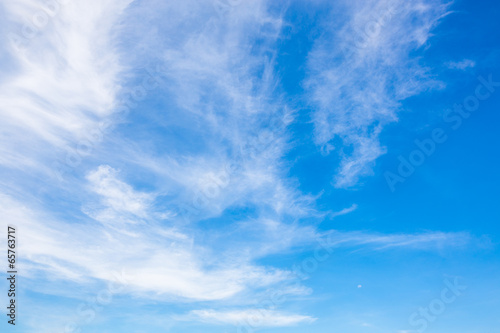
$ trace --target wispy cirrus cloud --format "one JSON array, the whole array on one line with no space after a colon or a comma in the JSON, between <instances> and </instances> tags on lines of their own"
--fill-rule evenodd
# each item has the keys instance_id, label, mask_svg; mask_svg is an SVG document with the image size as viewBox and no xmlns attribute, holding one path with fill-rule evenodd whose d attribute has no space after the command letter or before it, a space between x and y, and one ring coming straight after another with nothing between
<instances>
[{"instance_id":1,"label":"wispy cirrus cloud","mask_svg":"<svg viewBox=\"0 0 500 333\"><path fill-rule=\"evenodd\" d=\"M72 286L87 286L114 281L113 273L125 271L126 287L122 292L147 301L190 303L211 302L188 312L189 319L217 325L233 325L260 312L262 327L282 327L314 322L314 317L266 309L240 309L271 286L292 297L308 295L312 290L302 283L290 287L293 273L286 267L261 262L270 255L299 251L329 237L328 246L371 250L394 249L436 249L469 245L475 240L466 233L383 234L366 232L319 232L315 225L324 214L316 210L315 197L298 191L297 180L289 177L290 162L284 158L293 144L287 127L295 121L296 111L285 102L276 61L284 22L283 14L266 1L240 1L221 14L212 1L145 1L137 3L107 0L91 8L81 0L66 3L36 38L31 38L23 54L8 50L10 63L15 64L1 84L1 111L5 119L0 162L13 178L3 177L0 210L7 221L23 226L23 265L27 280L62 282ZM316 41L309 60L308 97L314 108L315 144L340 146L337 137L348 147L344 150L336 187L353 186L384 150L377 137L384 125L397 119L398 102L436 84L426 68L408 55L425 44L447 7L438 2L358 1L346 5L347 20L340 27L327 25L327 34ZM49 174L52 158L86 137L105 118L115 125L97 149L84 155L88 163L82 163L69 182L62 184L47 183L46 196L36 196L37 186L23 182L27 168L39 174ZM130 100L137 69L159 63L158 94ZM25 1L3 5L12 18L8 24L13 30L23 19L39 9L34 1ZM119 101L130 104L130 112L118 120L113 117ZM379 22L379 29L360 41L356 39L374 24ZM331 215L344 215L357 209L357 204ZM372 13L381 13L385 21L373 20ZM65 296L73 297L68 287Z\"/></svg>"},{"instance_id":2,"label":"wispy cirrus cloud","mask_svg":"<svg viewBox=\"0 0 500 333\"><path fill-rule=\"evenodd\" d=\"M357 210L358 206L357 204L352 204L350 207L346 208L343 209L337 212L332 212L329 216L332 218L339 217L337 216L342 216L348 214Z\"/></svg>"},{"instance_id":3,"label":"wispy cirrus cloud","mask_svg":"<svg viewBox=\"0 0 500 333\"><path fill-rule=\"evenodd\" d=\"M325 35L316 41L309 59L309 75L306 82L310 101L315 109L312 116L315 127L315 141L318 146L334 146L342 159L334 180L334 186L343 188L355 185L361 176L369 174L377 158L385 152L385 148L380 144L379 135L386 124L397 121L397 114L402 100L433 87L439 87L439 83L434 80L430 70L420 63L418 57L409 56L411 52L419 51L429 40L433 29L448 12L448 5L437 1L402 1L385 0L381 1L355 1L347 3L343 2L341 6L346 11L346 18L339 24L337 19L325 24Z\"/></svg>"},{"instance_id":4,"label":"wispy cirrus cloud","mask_svg":"<svg viewBox=\"0 0 500 333\"><path fill-rule=\"evenodd\" d=\"M431 250L431 251L449 248L462 248L468 246L489 246L489 239L483 239L481 240L466 232L447 232L431 231L419 233L405 234L384 234L356 231L332 231L325 234L326 243L334 247L340 246L343 247L363 247L373 250L381 250L402 248L406 249L421 250Z\"/></svg>"},{"instance_id":5,"label":"wispy cirrus cloud","mask_svg":"<svg viewBox=\"0 0 500 333\"><path fill-rule=\"evenodd\" d=\"M1 212L13 225L23 225L24 254L26 278L47 275L72 283L88 283L93 280L112 281L115 273L125 271L127 283L126 291L139 294L147 298L198 300L219 300L235 298L238 294L281 283L285 286L294 277L289 270L256 265L255 260L273 253L281 253L297 244L305 245L319 242L328 247L362 247L376 250L395 248L422 249L437 249L470 245L474 239L469 234L432 232L421 234L386 235L362 232L346 232L332 231L325 234L316 233L312 228L289 226L278 221L256 221L240 228L244 238L236 233L227 235L228 248L211 248L198 243L189 228L183 229L172 226L169 216L164 217L151 205L144 205L144 198L154 202L154 194L137 191L118 177L118 172L104 165L89 174L89 199L102 198L99 208L84 206L87 217L79 217L80 223L68 224L43 211L36 211L25 206L8 195L2 194ZM109 184L103 192L103 184ZM215 234L223 235L219 230Z\"/></svg>"},{"instance_id":6,"label":"wispy cirrus cloud","mask_svg":"<svg viewBox=\"0 0 500 333\"><path fill-rule=\"evenodd\" d=\"M192 310L186 318L193 320L192 319L212 324L225 325L249 325L253 328L285 327L292 326L302 323L313 323L317 318L302 315L292 314L265 309L252 309L229 311L218 311L211 309L207 309L205 310Z\"/></svg>"},{"instance_id":7,"label":"wispy cirrus cloud","mask_svg":"<svg viewBox=\"0 0 500 333\"><path fill-rule=\"evenodd\" d=\"M8 19L2 23L12 43L8 45L6 58L11 67L2 79L0 96L2 121L1 165L10 168L25 168L50 175L50 158L56 156L54 152L60 154L66 146L71 146L88 135L95 128L100 120L113 112L116 96L120 88L119 75L123 69L113 36L120 15L131 1L127 0L108 0L100 2L91 8L82 2L74 1L54 2L52 6L47 6L37 1L25 0L3 3L1 7ZM26 133L23 137L16 133Z\"/></svg>"},{"instance_id":8,"label":"wispy cirrus cloud","mask_svg":"<svg viewBox=\"0 0 500 333\"><path fill-rule=\"evenodd\" d=\"M119 217L115 213L125 216L131 216L128 220L132 222L136 219L146 218L148 209L152 204L153 197L146 193L137 192L129 185L119 179L117 170L105 165L101 165L98 169L91 172L87 175L91 191L99 196L101 206L105 208L101 210L97 207L85 207L84 212L96 219L108 223L118 223Z\"/></svg>"},{"instance_id":9,"label":"wispy cirrus cloud","mask_svg":"<svg viewBox=\"0 0 500 333\"><path fill-rule=\"evenodd\" d=\"M145 298L176 299L194 301L228 299L243 291L250 291L289 279L289 273L284 270L254 264L255 255L238 256L219 253L194 239L200 232L191 223L220 216L231 206L252 206L269 218L265 224L270 229L288 230L287 240L260 255L294 244L296 229L285 227L279 216L301 216L312 200L300 194L284 178L280 159L286 148L285 128L293 118L274 91L278 81L274 78L271 45L277 40L282 23L279 16L268 14L265 1L244 3L220 17L211 1L201 2L155 4L161 15L155 16L143 6L130 7L131 12L144 10L161 24L168 21L161 36L164 40L152 42L144 37L149 56L143 60L163 63L163 92L173 100L145 113L163 130L161 134L150 132L146 142L139 136L140 128L123 136L119 126L105 138L99 150L87 154L88 164L84 163L68 184L50 185L46 190L51 198L69 198L70 213L79 223L71 223L42 209L23 195L23 184L12 185L1 209L12 222L30 226L26 232L26 275L34 279L51 277L71 283L87 284L91 281L112 281L112 272L128 271L128 292L138 294ZM30 141L12 142L3 147L30 159L31 167L42 173L49 171L47 158L65 147L74 145L103 119L113 115L117 101L131 87L120 80L128 76L122 70L130 64L121 64L114 33L127 2L107 1L90 12L81 1L64 7L37 39L32 39L25 53L12 58L21 65L11 76L20 80L19 85L9 84L11 94L2 96L6 101L27 103L11 121L11 132L24 129L49 146L34 152ZM152 175L158 180L152 191L139 191L120 177L133 173ZM180 205L194 206L198 214L187 216L188 226L182 229L186 219L178 209ZM46 118L33 120L34 131L23 122L30 112ZM136 110L144 106L135 104L125 122L137 118ZM28 164L10 159L8 166L15 169ZM148 36L148 28L140 24L135 27L143 36ZM259 48L247 49L258 38L265 42ZM247 249L233 253L253 252L254 247L263 244L249 244ZM214 177L219 180L215 194L210 192ZM28 89L28 99L23 101L18 94ZM112 166L118 164L126 170L121 174ZM95 161L108 162L96 167L88 167ZM170 142L160 150L150 146ZM185 145L192 138L196 138L198 143ZM208 204L200 205L197 199L205 200ZM23 197L29 208L20 203ZM44 215L50 222L41 223ZM65 23L69 28L59 32ZM268 238L272 244L275 234ZM191 28L182 30L187 23Z\"/></svg>"},{"instance_id":10,"label":"wispy cirrus cloud","mask_svg":"<svg viewBox=\"0 0 500 333\"><path fill-rule=\"evenodd\" d=\"M251 206L270 214L301 216L311 212L313 198L297 191L294 182L285 176L289 165L282 159L290 145L287 128L294 120L294 112L283 99L275 69L276 44L279 40L283 23L280 13L271 13L267 1L240 2L221 15L211 1L193 2L191 7L174 3L159 4L160 12L173 18L166 20L163 14L151 14L150 20L161 27L162 35L150 24L138 23L141 43L136 54L144 54L143 62L160 62L165 83L162 87L165 97L154 102L160 106L144 115L132 112L130 119L153 120L158 129L147 137L128 133L114 144L126 149L125 155L108 145L109 152L115 161L127 158L126 162L155 175L164 192L177 199L165 204L182 220L197 221L221 215L230 206ZM185 19L181 21L177 18L184 15Z\"/></svg>"},{"instance_id":11,"label":"wispy cirrus cloud","mask_svg":"<svg viewBox=\"0 0 500 333\"><path fill-rule=\"evenodd\" d=\"M464 70L469 68L473 68L476 66L476 62L470 59L464 59L460 61L451 61L446 63L445 65L450 69L460 70Z\"/></svg>"},{"instance_id":12,"label":"wispy cirrus cloud","mask_svg":"<svg viewBox=\"0 0 500 333\"><path fill-rule=\"evenodd\" d=\"M100 215L95 216L100 220L88 220L82 224L69 224L52 219L43 225L38 220L43 214L27 208L8 196L2 195L2 211L13 225L23 225L24 253L24 262L23 267L27 278L50 276L67 282L87 284L94 280L113 282L115 274L124 271L126 279L126 292L140 294L144 297L149 298L196 300L214 300L228 298L245 289L269 285L287 279L287 273L282 270L255 266L246 257L239 261L232 257L225 260L214 260L210 250L194 243L192 238L181 231L174 228L163 226L150 219L138 220L136 224L130 223L116 226L116 220L131 218L128 213L113 205L107 207L114 218L112 222Z\"/></svg>"}]
</instances>

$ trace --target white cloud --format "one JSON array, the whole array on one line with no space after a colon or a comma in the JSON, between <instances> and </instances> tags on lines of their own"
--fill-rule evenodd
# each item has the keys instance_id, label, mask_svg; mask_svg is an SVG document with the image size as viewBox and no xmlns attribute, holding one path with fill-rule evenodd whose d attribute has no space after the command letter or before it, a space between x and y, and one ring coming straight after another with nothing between
<instances>
[{"instance_id":1,"label":"white cloud","mask_svg":"<svg viewBox=\"0 0 500 333\"><path fill-rule=\"evenodd\" d=\"M236 241L226 253L197 244L190 234L169 225L169 220L161 221L153 208L143 202L154 200L154 194L139 192L119 178L115 170L105 165L89 173L89 191L96 191L103 200L99 203L117 220L131 219L142 223L129 223L118 226L108 220L100 220L101 224L80 218L81 223L65 223L42 211L35 211L2 193L0 210L4 219L15 225L22 226L24 269L26 277L46 276L76 283L87 283L92 280L114 281L114 274L125 271L127 285L126 290L150 298L198 300L217 300L233 298L239 294L278 283L284 283L292 277L288 271L253 265L253 260L269 253L281 252L296 244L307 244L321 238L313 230L296 226L288 226L272 220L265 220L242 227L241 231L248 239L239 244L240 237L233 237ZM465 233L430 233L411 235L383 235L358 232L333 232L327 235L329 246L366 246L378 249L401 247L423 249L435 249L468 245L471 241L471 236ZM247 256L238 249L247 247ZM258 236L259 241L252 240L253 235ZM271 248L266 248L266 244L272 244Z\"/></svg>"},{"instance_id":2,"label":"white cloud","mask_svg":"<svg viewBox=\"0 0 500 333\"><path fill-rule=\"evenodd\" d=\"M148 226L122 226L119 233L113 226L92 224L91 220L83 224L69 224L55 220L49 216L45 216L45 224L38 222L45 214L33 211L6 195L2 195L0 211L11 224L20 226L20 231L23 235L23 258L26 260L23 269L27 278L50 276L50 277L76 283L87 283L93 279L114 282L114 275L125 271L126 291L138 293L146 297L169 299L175 298L197 300L214 300L228 298L247 288L266 286L287 279L289 275L283 271L253 266L246 258L226 260L220 258L215 261L207 249L193 244L192 239L173 229L156 225L152 220ZM114 211L118 216L120 211Z\"/></svg>"},{"instance_id":3,"label":"white cloud","mask_svg":"<svg viewBox=\"0 0 500 333\"><path fill-rule=\"evenodd\" d=\"M359 247L361 246L377 250L381 250L395 248L401 248L425 250L439 250L449 248L455 248L473 245L475 246L480 245L481 240L477 239L466 232L431 232L408 234L381 234L357 231L350 232L334 231L327 232L324 244L329 244L334 247L338 246L349 247Z\"/></svg>"},{"instance_id":4,"label":"white cloud","mask_svg":"<svg viewBox=\"0 0 500 333\"><path fill-rule=\"evenodd\" d=\"M343 209L337 212L332 212L330 215L331 218L333 218L344 215L348 214L355 211L358 207L357 204L352 204L350 207L346 208Z\"/></svg>"},{"instance_id":5,"label":"white cloud","mask_svg":"<svg viewBox=\"0 0 500 333\"><path fill-rule=\"evenodd\" d=\"M445 64L449 69L462 70L475 67L476 63L475 61L468 59L464 59L460 61L452 61L448 62Z\"/></svg>"},{"instance_id":6,"label":"white cloud","mask_svg":"<svg viewBox=\"0 0 500 333\"><path fill-rule=\"evenodd\" d=\"M55 151L61 154L64 147L73 145L92 133L101 119L112 112L120 85L117 80L122 68L117 50L112 37L113 29L120 15L130 2L129 0L105 0L90 6L85 1L52 1L53 6L33 0L22 0L2 3L8 21L2 23L3 29L8 31L11 44L7 44L8 63L3 66L10 66L0 84L0 113L2 117L2 135L7 140L2 140L0 164L12 168L28 168L38 172L43 171L51 161L46 161Z\"/></svg>"},{"instance_id":7,"label":"white cloud","mask_svg":"<svg viewBox=\"0 0 500 333\"><path fill-rule=\"evenodd\" d=\"M11 223L20 226L23 240L23 270L27 278L48 276L70 282L85 283L94 279L111 282L115 280L114 274L125 271L126 290L150 298L198 300L221 300L235 297L238 293L285 282L293 277L285 270L256 266L251 262L257 257L270 252L256 250L268 242L276 242L285 235L280 231L258 243L248 250L254 255L242 256L236 246L224 254L196 244L188 234L153 220L147 220L147 229L144 225L124 224L117 231L114 225L96 224L91 221L70 224L59 221L43 212L36 212L2 193L0 210L5 219ZM437 249L467 245L472 241L471 236L465 233L429 233L421 234L381 235L358 232L334 232L327 234L327 245L335 247L367 246L379 249L400 247L422 249ZM129 212L112 203L108 208L118 217ZM275 245L280 252L291 244ZM131 188L124 186L124 196ZM317 235L311 232L309 242ZM283 228L278 223L276 227ZM304 230L298 230L299 235Z\"/></svg>"},{"instance_id":8,"label":"white cloud","mask_svg":"<svg viewBox=\"0 0 500 333\"><path fill-rule=\"evenodd\" d=\"M320 216L313 209L314 197L301 194L294 181L287 179L288 166L281 160L291 145L285 131L294 114L280 96L275 68L275 49L283 23L280 14L269 14L266 1L244 1L221 14L214 9L212 1L145 1L125 14L136 18L130 29L140 36L140 43L122 47L146 63L160 61L163 67L164 84L160 95L166 98L150 109L139 106L140 115L161 129L162 135L147 131L145 140L139 127L131 127L123 136L118 129L102 143L101 151L93 154L93 166L71 184L53 186L50 199L33 197L33 184L12 186L24 177L23 167L45 174L50 169L47 160L67 147L76 145L105 117L111 116L124 83L116 35L121 16L130 1L102 1L92 6L74 0L65 4L38 35L30 39L23 54L10 53L14 68L1 83L0 99L5 141L0 146L0 164L18 172L8 191L0 196L0 210L4 219L20 226L23 240L23 274L34 282L51 279L81 285L115 281L114 274L124 271L127 292L146 299L197 301L237 300L238 296L254 294L279 283L288 295L306 295L311 290L303 286L286 287L292 275L286 270L256 264L256 259L314 242L319 236L313 227L296 222L302 217ZM377 137L383 123L394 120L397 101L421 90L401 77L426 78L426 70L411 62L409 72L389 70L405 61L406 52L414 46L424 44L441 11L434 11L419 3L401 4L404 13L392 23L390 30L368 42L367 49L356 49L354 58L342 65L330 67L322 76L315 73L309 82L318 111L315 116L317 144L327 144L335 134L354 147L354 154L345 156L337 186L352 184L383 151ZM429 244L453 245L458 236L450 234L400 235L383 236L365 233L335 233L334 246L423 247ZM190 315L198 320L218 324L232 324L260 313L259 327L287 326L315 321L313 317L256 309L227 311L207 310L192 311ZM4 5L12 20L9 27L14 32L23 20L39 10L35 1L24 0ZM319 41L311 57L311 71L323 72L330 44ZM220 217L228 208L254 208L258 217L237 222ZM382 3L356 12L340 36L363 25L372 9L384 7ZM155 186L151 191L139 190L126 180L132 174L153 178ZM398 36L396 28L410 33L399 47L391 42ZM196 222L218 219L209 232L197 227ZM405 27L408 16L422 20L417 27ZM151 20L140 22L140 11L147 11ZM187 215L177 208L186 206L197 213ZM344 215L356 209L354 205L333 215ZM399 84L391 88L385 83L393 79ZM336 106L333 117L328 110L332 103ZM374 81L360 83L368 74Z\"/></svg>"},{"instance_id":9,"label":"white cloud","mask_svg":"<svg viewBox=\"0 0 500 333\"><path fill-rule=\"evenodd\" d=\"M195 241L196 229L182 228L181 212L172 210L178 203L190 205L198 199L208 201L206 205L194 204L200 214L189 217L190 222L218 216L230 205L255 205L279 221L279 214L304 215L311 200L297 192L282 177L284 170L280 162L286 145L284 130L291 114L274 96L273 58L269 46L276 41L281 25L281 18L269 14L264 1L244 2L219 16L211 1L188 3L181 2L156 3L153 11L145 5L128 8L137 17L135 10L147 10L150 18L165 26L162 35L168 42L150 41L148 37L160 37L150 30L151 21L138 22L130 28L143 37L149 58L142 60L146 63L156 57L164 62L165 96L175 96L175 105L151 110L151 116L170 133L180 124L190 136L199 138L200 144L184 146L185 137L166 136L171 145L153 154L147 147L164 139L151 133L147 142L120 137L118 130L104 140L101 150L87 157L95 161L111 161L86 173L86 179L74 178L71 183L49 185L51 198L71 199L71 206L64 217L57 217L21 194L7 197L2 208L13 220L26 228L26 273L32 277L51 277L77 283L87 283L91 280L109 281L113 279L111 272L127 271L128 291L162 299L213 300L230 298L243 291L267 286L289 278L285 271L253 265L254 256L229 256L221 259L216 251ZM1 146L4 165L18 171L28 166L41 174L50 171L50 157L57 156L66 146L75 147L103 118L111 115L122 87L123 70L115 37L121 16L130 1L105 1L91 7L80 1L66 3L35 38L31 38L21 53L11 52L11 59L16 65L0 94L4 107L6 135L13 138ZM157 177L158 185L154 193L137 192L113 167L117 163L130 170ZM26 1L5 6L13 21L9 28L13 31L27 17L40 10L35 1ZM267 37L260 50L250 50L246 47L263 34ZM33 184L13 184L9 187L18 193L31 192ZM278 248L290 246L296 231L282 227L290 233ZM167 209L155 207L165 196ZM81 206L86 217L74 212L75 206ZM212 187L214 177L220 180L214 193ZM76 222L68 222L66 214L76 217ZM224 173L229 182L217 177ZM15 208L23 214L16 217ZM17 132L28 133L23 138ZM20 197L28 207L22 207Z\"/></svg>"},{"instance_id":10,"label":"white cloud","mask_svg":"<svg viewBox=\"0 0 500 333\"><path fill-rule=\"evenodd\" d=\"M397 120L397 113L401 100L439 84L432 79L428 68L420 65L417 57L410 57L410 52L414 52L428 42L432 30L447 12L447 6L432 0L407 1L395 0L381 0L379 1L350 1L344 4L347 9L347 18L342 26L325 23L325 36L317 40L313 49L309 56L309 75L306 83L310 100L315 109L313 116L316 144L322 146L344 147L339 151L341 163L334 181L334 186L343 188L355 185L360 177L371 173L371 169L378 157L386 152L380 142L379 135L385 125Z\"/></svg>"},{"instance_id":11,"label":"white cloud","mask_svg":"<svg viewBox=\"0 0 500 333\"><path fill-rule=\"evenodd\" d=\"M277 311L262 309L253 309L229 311L218 311L210 309L206 310L197 310L191 311L188 317L207 323L223 325L237 325L245 327L259 328L270 327L282 327L293 326L302 323L311 323L315 321L315 318L308 316L293 314L289 314Z\"/></svg>"},{"instance_id":12,"label":"white cloud","mask_svg":"<svg viewBox=\"0 0 500 333\"><path fill-rule=\"evenodd\" d=\"M211 1L200 1L159 3L152 1L159 8L153 13L149 13L149 21L138 22L131 34L137 34L139 48L132 50L145 62L160 61L165 82L162 93L165 97L157 108L148 114L162 131L161 135L152 134L145 139L140 138L132 144L125 138L119 142L120 150L107 147L114 160L125 160L147 173L153 173L162 191L175 198L169 208L178 213L177 218L192 222L219 216L230 206L255 206L273 215L303 216L311 212L312 198L297 191L294 183L286 177L288 167L282 159L290 146L286 130L294 118L294 111L287 106L278 88L279 79L274 72L276 49L283 23L280 14L270 14L267 1L241 2L218 14Z\"/></svg>"},{"instance_id":13,"label":"white cloud","mask_svg":"<svg viewBox=\"0 0 500 333\"><path fill-rule=\"evenodd\" d=\"M86 177L90 183L90 189L101 197L102 205L107 208L97 212L87 209L86 212L98 220L104 219L110 221L117 218L115 213L128 215L129 213L135 217L143 218L146 217L148 208L152 203L152 196L145 193L141 193L134 191L132 187L117 178L118 172L109 166L103 165L96 170L89 173Z\"/></svg>"}]
</instances>

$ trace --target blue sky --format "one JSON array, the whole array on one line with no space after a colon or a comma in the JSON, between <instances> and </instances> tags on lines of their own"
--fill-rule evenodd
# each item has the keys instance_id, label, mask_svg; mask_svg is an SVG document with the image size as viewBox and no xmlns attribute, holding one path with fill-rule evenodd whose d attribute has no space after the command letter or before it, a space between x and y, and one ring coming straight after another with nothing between
<instances>
[{"instance_id":1,"label":"blue sky","mask_svg":"<svg viewBox=\"0 0 500 333\"><path fill-rule=\"evenodd\" d=\"M0 3L1 75L0 207L3 231L11 224L17 226L19 268L16 327L1 321L2 332L157 332L395 332L496 332L499 325L500 276L498 187L500 93L498 4L492 1L385 0L355 1L272 1L214 0L156 1L108 0L97 2L26 0ZM6 249L6 237L2 230L1 245ZM1 289L9 289L5 277Z\"/></svg>"}]
</instances>

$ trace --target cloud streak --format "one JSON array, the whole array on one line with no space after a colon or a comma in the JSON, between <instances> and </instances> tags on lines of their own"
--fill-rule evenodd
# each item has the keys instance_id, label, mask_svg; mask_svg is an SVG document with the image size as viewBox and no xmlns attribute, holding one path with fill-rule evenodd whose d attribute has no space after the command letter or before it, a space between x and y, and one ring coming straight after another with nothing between
<instances>
[{"instance_id":1,"label":"cloud streak","mask_svg":"<svg viewBox=\"0 0 500 333\"><path fill-rule=\"evenodd\" d=\"M39 1L23 0L2 4L7 20L3 24L14 42L21 40L22 44L12 44L5 57L11 68L0 82L1 88L0 97L2 121L2 132L0 165L13 170L18 169L43 174L43 177L52 176L51 162L66 150L85 140L91 140L100 120L110 115L114 109L116 97L120 89L119 77L123 69L120 63L120 56L113 37L120 15L131 1L108 0L100 2L91 9L85 3L78 1L51 2L53 6L40 6ZM26 34L29 25L34 34Z\"/></svg>"},{"instance_id":2,"label":"cloud streak","mask_svg":"<svg viewBox=\"0 0 500 333\"><path fill-rule=\"evenodd\" d=\"M319 243L334 248L376 251L401 249L436 250L473 245L475 238L467 233L430 232L417 234L386 234L358 231L320 231L317 227L327 214L317 210L316 197L300 192L298 179L290 177L291 162L286 157L295 144L289 127L297 121L297 110L288 104L280 79L278 59L287 9L277 10L268 0L240 1L221 13L212 1L147 1L105 0L90 8L85 2L73 0L62 5L22 50L10 49L5 52L12 67L1 82L0 109L3 118L0 151L0 166L7 176L1 178L0 211L5 220L21 227L23 243L22 268L33 290L72 297L73 286L94 286L113 282L122 271L126 284L120 295L130 295L145 302L158 301L191 306L180 319L218 325L237 325L251 317L261 328L284 327L315 322L311 316L259 308L252 301L272 287L296 298L312 293L302 280L292 287L293 271L268 258L310 249ZM400 101L437 85L429 70L408 55L428 44L432 31L448 7L432 1L384 1L342 3L347 14L340 25L325 23L326 34L316 41L308 59L307 98L313 109L314 141L317 146L333 146L342 159L333 185L343 188L356 185L385 150L378 137L385 125L396 121ZM98 136L99 148L81 154L85 158L64 182L53 182L51 162ZM10 18L5 26L17 34L25 19L42 10L35 1L24 0L1 5ZM133 99L139 74L157 63L155 81L158 92ZM54 281L72 287L59 291L43 289ZM357 204L329 215L335 218L357 210ZM128 111L117 116L125 104ZM104 126L109 135L101 137Z\"/></svg>"}]
</instances>

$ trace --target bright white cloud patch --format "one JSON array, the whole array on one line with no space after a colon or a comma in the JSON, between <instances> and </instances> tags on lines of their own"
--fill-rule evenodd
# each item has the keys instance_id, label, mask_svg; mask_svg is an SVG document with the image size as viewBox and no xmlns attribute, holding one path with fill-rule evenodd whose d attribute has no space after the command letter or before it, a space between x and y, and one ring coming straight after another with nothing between
<instances>
[{"instance_id":1,"label":"bright white cloud patch","mask_svg":"<svg viewBox=\"0 0 500 333\"><path fill-rule=\"evenodd\" d=\"M115 103L115 98L120 86L118 76L122 69L113 35L120 14L129 4L130 0L112 0L100 1L90 6L84 2L78 1L42 2L31 0L2 3L5 14L8 18L4 28L8 31L8 61L10 69L6 71L0 83L0 111L4 128L0 148L0 164L9 167L25 167L35 171L48 173L52 161L39 162L55 155L54 151L62 154L61 150L67 146L73 146L85 139L92 138L100 120L112 113Z\"/></svg>"}]
</instances>

